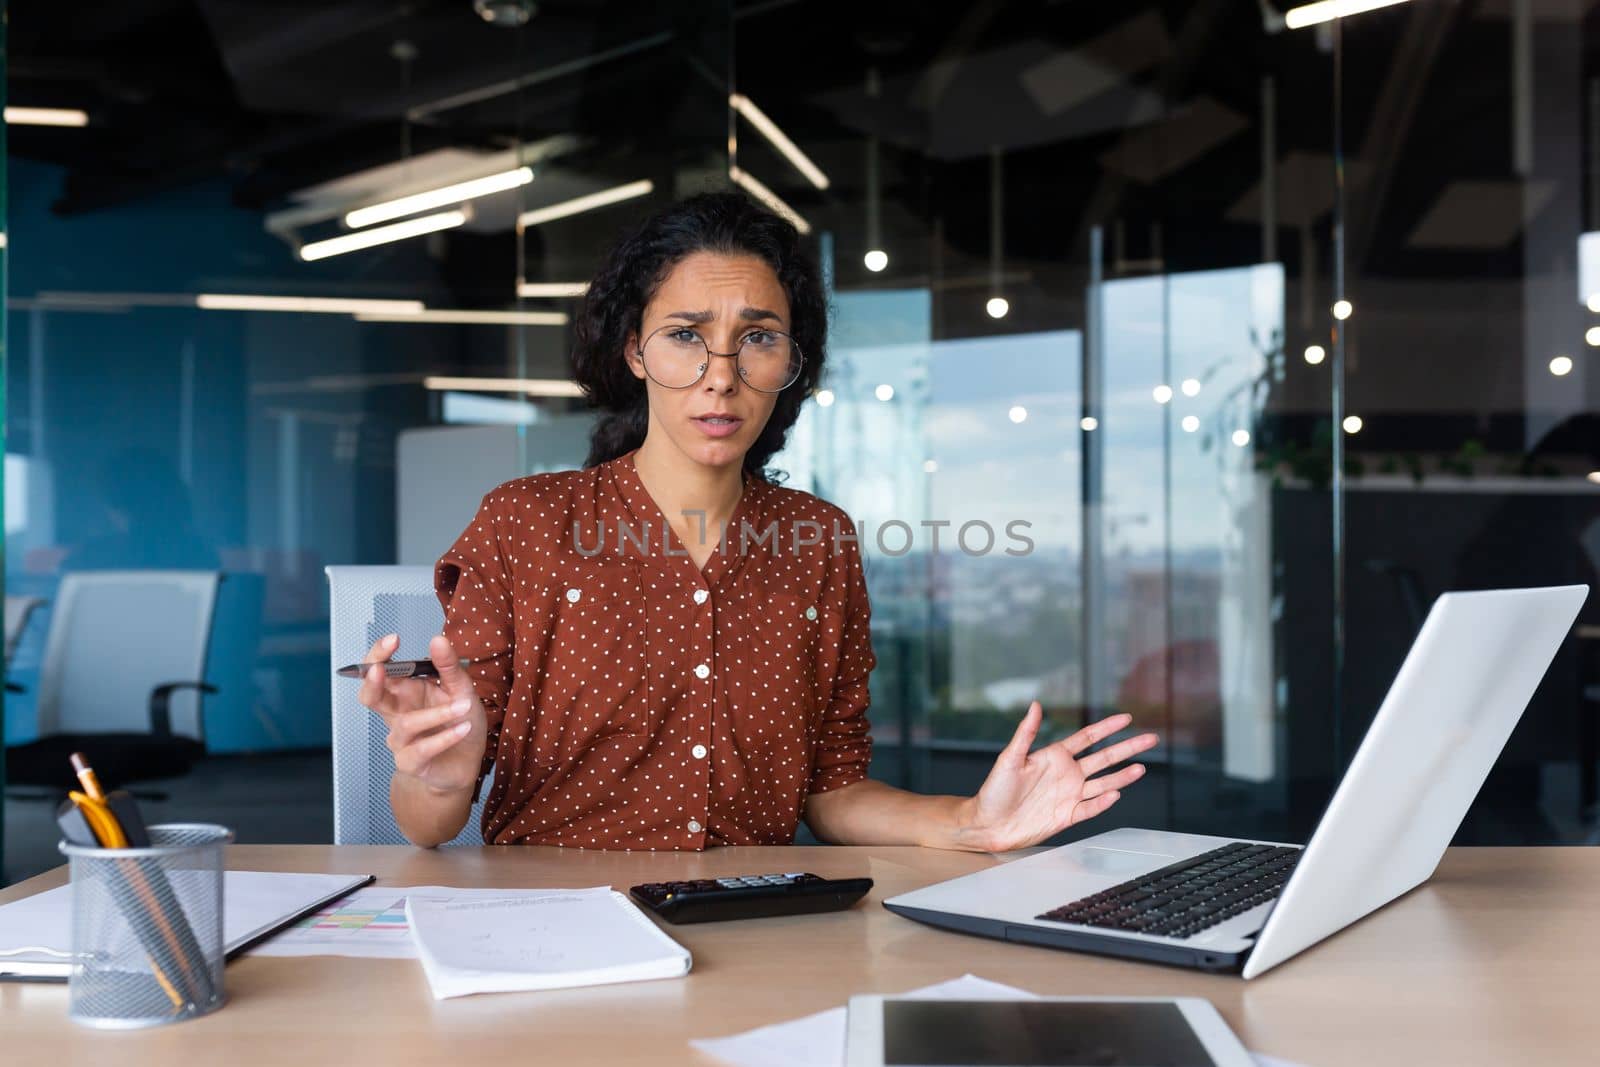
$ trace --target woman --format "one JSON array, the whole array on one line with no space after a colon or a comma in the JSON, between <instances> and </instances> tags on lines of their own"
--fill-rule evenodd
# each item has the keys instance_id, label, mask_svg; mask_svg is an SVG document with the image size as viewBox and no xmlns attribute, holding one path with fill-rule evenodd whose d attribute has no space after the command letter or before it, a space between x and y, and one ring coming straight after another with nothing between
<instances>
[{"instance_id":1,"label":"woman","mask_svg":"<svg viewBox=\"0 0 1600 1067\"><path fill-rule=\"evenodd\" d=\"M1000 851L1030 845L1109 808L1144 769L1138 763L1092 778L1157 743L1148 733L1085 755L1087 748L1128 726L1129 716L1113 716L1030 754L1043 712L1033 703L976 797L924 796L868 780L869 604L853 527L842 511L814 497L769 483L763 471L821 377L827 316L819 273L790 224L737 193L698 195L650 219L611 252L589 289L577 322L576 377L601 416L585 470L520 478L497 488L437 567L436 582L448 621L429 647L440 681L386 680L375 666L364 680L360 700L385 719L396 762L390 797L399 827L419 846L449 841L463 828L484 774L494 771L482 821L485 841L611 848L700 849L711 845L790 843L802 817L822 841ZM387 660L398 643L393 634L375 644L369 659Z\"/></svg>"}]
</instances>

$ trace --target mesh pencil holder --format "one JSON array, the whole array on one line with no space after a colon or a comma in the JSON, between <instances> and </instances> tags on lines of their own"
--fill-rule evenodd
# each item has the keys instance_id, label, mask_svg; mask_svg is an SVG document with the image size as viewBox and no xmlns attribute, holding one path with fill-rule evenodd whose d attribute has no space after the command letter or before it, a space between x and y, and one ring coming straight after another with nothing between
<instances>
[{"instance_id":1,"label":"mesh pencil holder","mask_svg":"<svg viewBox=\"0 0 1600 1067\"><path fill-rule=\"evenodd\" d=\"M58 847L70 862L73 966L69 978L69 1017L80 1024L103 1029L134 1029L207 1015L224 1004L223 870L225 845L233 839L232 830L210 824L168 824L149 827L150 847L115 849L80 847L63 841Z\"/></svg>"}]
</instances>

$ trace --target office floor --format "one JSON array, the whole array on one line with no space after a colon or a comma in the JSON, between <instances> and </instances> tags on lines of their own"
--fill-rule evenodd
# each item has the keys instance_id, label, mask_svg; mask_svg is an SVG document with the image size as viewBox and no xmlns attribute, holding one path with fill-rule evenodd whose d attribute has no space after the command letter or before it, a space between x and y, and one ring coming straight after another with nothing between
<instances>
[{"instance_id":1,"label":"office floor","mask_svg":"<svg viewBox=\"0 0 1600 1067\"><path fill-rule=\"evenodd\" d=\"M165 800L140 800L148 822L198 821L219 823L234 829L237 842L250 844L325 843L332 842L332 800L331 755L327 750L251 756L214 756L200 762L187 777L142 783L136 792L157 791L166 794ZM10 789L4 801L5 853L0 869L0 885L9 884L63 863L56 846L59 837L53 818L55 801Z\"/></svg>"},{"instance_id":2,"label":"office floor","mask_svg":"<svg viewBox=\"0 0 1600 1067\"><path fill-rule=\"evenodd\" d=\"M331 755L326 751L246 756L217 756L201 762L188 777L149 783L142 788L166 793L165 800L141 802L150 822L209 821L232 827L240 844L327 843L332 841ZM1576 764L1546 764L1542 774L1539 812L1526 811L1520 816L1491 802L1476 805L1456 841L1472 845L1600 844L1600 828L1578 818ZM51 800L10 791L4 803L5 853L0 869L0 885L10 884L61 864ZM1167 768L1152 766L1147 788L1133 791L1106 817L1068 832L1065 837L1126 825L1161 825L1165 819L1164 791ZM973 760L968 773L953 765L936 766L939 792L969 791L981 783L985 761ZM802 827L798 844L816 843Z\"/></svg>"}]
</instances>

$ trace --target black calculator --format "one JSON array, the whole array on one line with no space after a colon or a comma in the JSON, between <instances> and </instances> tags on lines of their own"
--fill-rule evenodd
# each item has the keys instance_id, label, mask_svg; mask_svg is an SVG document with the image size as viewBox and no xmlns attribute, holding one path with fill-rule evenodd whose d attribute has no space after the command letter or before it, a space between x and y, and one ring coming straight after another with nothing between
<instances>
[{"instance_id":1,"label":"black calculator","mask_svg":"<svg viewBox=\"0 0 1600 1067\"><path fill-rule=\"evenodd\" d=\"M874 886L871 878L826 879L811 873L777 873L643 884L631 887L630 894L635 900L662 919L679 924L790 915L839 910L852 906Z\"/></svg>"}]
</instances>

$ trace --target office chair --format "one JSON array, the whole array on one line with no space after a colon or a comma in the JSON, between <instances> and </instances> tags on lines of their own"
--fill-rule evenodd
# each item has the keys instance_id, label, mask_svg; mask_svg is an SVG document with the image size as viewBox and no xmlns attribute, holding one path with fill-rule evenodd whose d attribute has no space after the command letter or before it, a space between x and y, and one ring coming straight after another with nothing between
<instances>
[{"instance_id":1,"label":"office chair","mask_svg":"<svg viewBox=\"0 0 1600 1067\"><path fill-rule=\"evenodd\" d=\"M361 661L378 638L394 632L400 637L396 658L425 658L429 640L443 628L444 614L434 591L432 566L329 566L324 569L329 583L331 668ZM330 669L331 688L335 844L408 844L394 819L389 800L389 787L394 771L394 757L386 745L387 729L382 719L357 701L360 681L336 676ZM448 845L482 845L481 822L483 798L489 794L490 782L486 780L464 828Z\"/></svg>"},{"instance_id":2,"label":"office chair","mask_svg":"<svg viewBox=\"0 0 1600 1067\"><path fill-rule=\"evenodd\" d=\"M204 681L220 573L213 571L142 570L71 572L63 577L55 599L39 674L36 740L6 749L6 783L67 789L73 784L67 755L83 751L107 787L184 774L205 752L202 694L218 691Z\"/></svg>"},{"instance_id":3,"label":"office chair","mask_svg":"<svg viewBox=\"0 0 1600 1067\"><path fill-rule=\"evenodd\" d=\"M29 619L33 612L44 603L43 598L19 595L6 595L4 609L4 661L9 665Z\"/></svg>"},{"instance_id":4,"label":"office chair","mask_svg":"<svg viewBox=\"0 0 1600 1067\"><path fill-rule=\"evenodd\" d=\"M1412 632L1419 631L1428 613L1428 605L1421 577L1416 569L1390 560L1382 559L1368 559L1365 566L1371 573L1388 576L1393 580L1395 591Z\"/></svg>"},{"instance_id":5,"label":"office chair","mask_svg":"<svg viewBox=\"0 0 1600 1067\"><path fill-rule=\"evenodd\" d=\"M5 600L4 629L4 665L8 669L30 617L37 608L44 603L42 598L18 595L6 595ZM7 680L4 687L7 692L24 692L23 688Z\"/></svg>"}]
</instances>

